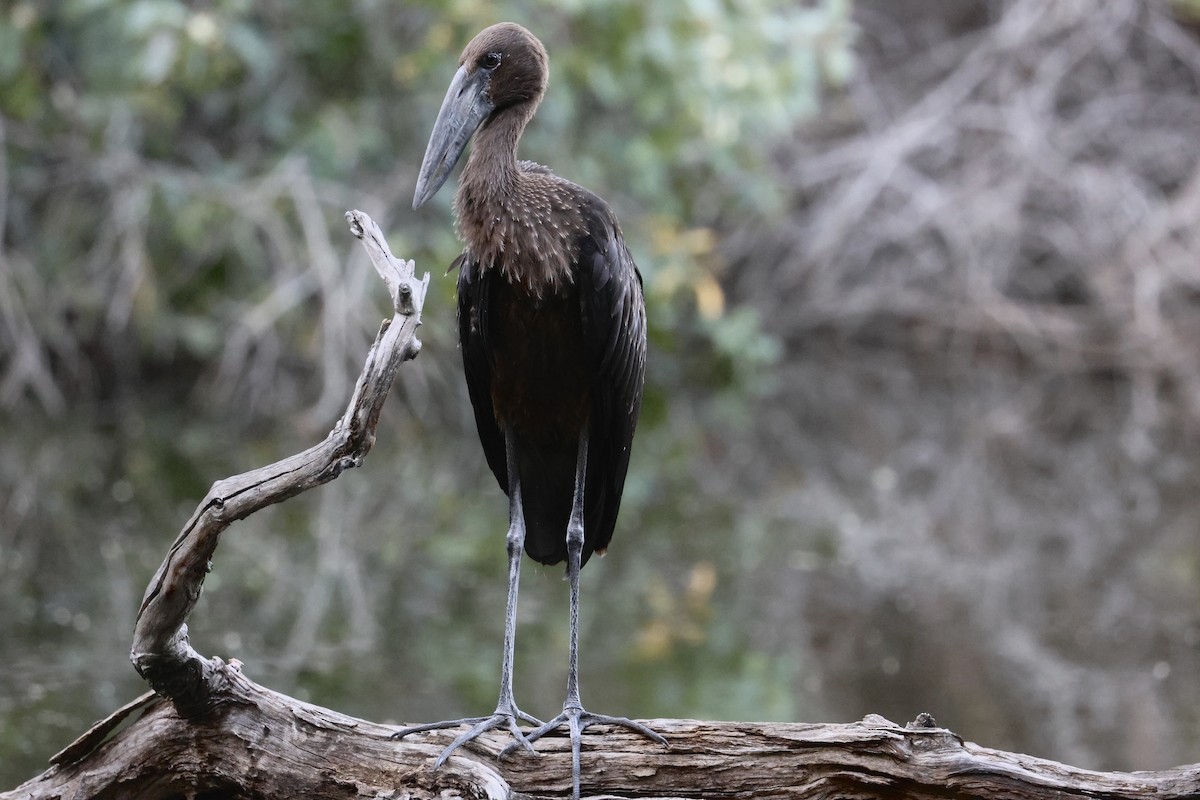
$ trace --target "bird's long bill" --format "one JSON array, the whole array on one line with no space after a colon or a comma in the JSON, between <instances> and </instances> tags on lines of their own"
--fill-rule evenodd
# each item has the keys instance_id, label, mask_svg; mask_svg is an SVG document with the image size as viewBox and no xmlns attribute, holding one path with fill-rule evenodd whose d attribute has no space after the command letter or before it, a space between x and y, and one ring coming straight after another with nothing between
<instances>
[{"instance_id":1,"label":"bird's long bill","mask_svg":"<svg viewBox=\"0 0 1200 800\"><path fill-rule=\"evenodd\" d=\"M439 112L424 155L414 195L413 208L417 209L430 199L443 185L465 148L470 138L495 107L486 96L487 83L482 69L469 75L465 66L458 69L451 83Z\"/></svg>"}]
</instances>

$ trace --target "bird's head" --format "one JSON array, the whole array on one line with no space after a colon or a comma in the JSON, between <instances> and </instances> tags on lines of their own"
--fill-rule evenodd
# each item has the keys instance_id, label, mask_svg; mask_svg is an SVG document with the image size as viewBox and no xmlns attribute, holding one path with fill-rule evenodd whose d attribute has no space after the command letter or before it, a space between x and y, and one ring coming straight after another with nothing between
<instances>
[{"instance_id":1,"label":"bird's head","mask_svg":"<svg viewBox=\"0 0 1200 800\"><path fill-rule=\"evenodd\" d=\"M543 44L526 29L513 23L500 23L485 29L472 39L460 56L460 65L451 83L439 112L422 162L413 202L414 210L431 198L445 182L471 137L478 129L505 114L523 112L526 121L543 97L548 78L548 58Z\"/></svg>"}]
</instances>

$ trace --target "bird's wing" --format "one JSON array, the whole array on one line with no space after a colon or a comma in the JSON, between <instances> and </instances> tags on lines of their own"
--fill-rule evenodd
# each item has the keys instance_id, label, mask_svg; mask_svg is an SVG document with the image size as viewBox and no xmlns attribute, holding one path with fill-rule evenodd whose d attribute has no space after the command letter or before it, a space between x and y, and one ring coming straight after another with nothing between
<instances>
[{"instance_id":1,"label":"bird's wing","mask_svg":"<svg viewBox=\"0 0 1200 800\"><path fill-rule=\"evenodd\" d=\"M487 317L489 312L490 272L482 270L478 261L465 252L452 265L451 270L457 267L459 271L457 288L459 336L466 381L480 439L489 466L506 494L509 486L507 472L504 437L492 412L491 385L491 373L486 348Z\"/></svg>"},{"instance_id":2,"label":"bird's wing","mask_svg":"<svg viewBox=\"0 0 1200 800\"><path fill-rule=\"evenodd\" d=\"M585 492L589 544L603 552L612 536L629 462L631 445L640 410L646 362L646 319L641 276L623 240L616 219L602 201L592 196L592 207L587 209L588 234L582 238L579 255L580 300L589 370L594 375L587 480Z\"/></svg>"}]
</instances>

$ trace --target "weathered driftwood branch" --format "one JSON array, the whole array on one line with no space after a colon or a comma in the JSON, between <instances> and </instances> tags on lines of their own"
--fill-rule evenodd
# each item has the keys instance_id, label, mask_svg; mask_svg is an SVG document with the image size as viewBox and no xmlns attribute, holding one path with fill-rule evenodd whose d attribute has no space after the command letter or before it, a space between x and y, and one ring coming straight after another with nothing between
<instances>
[{"instance_id":1,"label":"weathered driftwood branch","mask_svg":"<svg viewBox=\"0 0 1200 800\"><path fill-rule=\"evenodd\" d=\"M500 762L496 756L510 739L492 733L453 756L439 771L430 770L433 761L455 731L440 732L399 742L387 738L394 729L302 703L254 684L233 664L218 664L206 714L185 718L166 699L151 699L142 717L104 742L75 748L69 759L64 751L52 769L0 798L4 800L62 797L92 798L194 796L274 798L508 798L570 795L570 748L564 736L549 736L538 742L539 756L518 751ZM1200 766L1142 773L1099 773L1072 768L1054 762L982 748L921 720L903 728L876 716L856 724L822 725L655 720L650 722L672 745L667 751L621 729L584 737L582 786L585 794L643 798L724 797L763 798L907 798L929 800L951 797L1020 800L1084 798L1180 800L1200 796Z\"/></svg>"},{"instance_id":2,"label":"weathered driftwood branch","mask_svg":"<svg viewBox=\"0 0 1200 800\"><path fill-rule=\"evenodd\" d=\"M156 692L173 700L182 713L208 709L222 661L201 656L189 645L186 621L196 603L221 533L233 522L337 477L347 468L358 466L372 446L379 415L400 364L416 355L421 345L416 335L429 276L416 280L413 262L396 260L376 223L360 211L346 213L353 234L361 239L374 265L388 287L396 314L392 319L384 322L370 351L345 413L322 443L271 465L216 482L181 531L148 587L139 610L131 655L134 666Z\"/></svg>"},{"instance_id":3,"label":"weathered driftwood branch","mask_svg":"<svg viewBox=\"0 0 1200 800\"><path fill-rule=\"evenodd\" d=\"M380 329L346 412L323 443L278 463L216 483L181 532L147 590L137 621L132 660L154 689L103 720L52 759L50 770L1 796L0 800L59 798L251 797L256 798L400 798L566 796L571 790L570 745L561 735L540 739L538 756L519 751L501 762L497 754L510 741L506 734L490 734L459 752L435 773L430 765L455 732L446 730L396 742L388 737L395 729L303 703L255 684L243 674L239 663L201 657L188 644L186 625L221 533L235 520L337 477L345 468L359 465L372 445L378 415L400 364L418 352L416 333L427 282L414 280L412 263L396 261L371 219L353 211L347 215L389 288L397 315ZM621 729L584 736L583 791L633 798L730 797L761 798L1057 798L1195 798L1200 795L1200 765L1158 772L1097 773L969 744L925 717L903 728L876 716L851 725L816 725L655 720L651 725L670 740L667 751Z\"/></svg>"}]
</instances>

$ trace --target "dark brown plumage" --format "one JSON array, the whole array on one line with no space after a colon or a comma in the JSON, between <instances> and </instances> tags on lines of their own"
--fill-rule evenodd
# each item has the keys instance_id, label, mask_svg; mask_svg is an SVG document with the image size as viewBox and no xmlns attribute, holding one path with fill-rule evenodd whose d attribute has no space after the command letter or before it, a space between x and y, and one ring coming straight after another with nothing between
<instances>
[{"instance_id":1,"label":"dark brown plumage","mask_svg":"<svg viewBox=\"0 0 1200 800\"><path fill-rule=\"evenodd\" d=\"M396 735L466 723L474 726L443 751L439 764L457 747L493 727L506 726L525 747L559 724L569 725L573 747L574 795L578 798L580 732L591 723L621 724L664 744L664 739L637 722L585 712L579 700L577 647L579 570L595 551L602 553L613 536L641 402L646 356L646 322L640 275L625 245L616 219L604 200L539 165L516 159L517 143L544 94L548 73L547 54L539 41L521 26L505 22L482 31L464 50L430 138L414 198L414 208L423 204L440 188L473 135L474 145L461 177L455 201L459 232L467 247L457 261L459 333L467 383L487 463L510 499L509 594L500 700L492 716L410 727ZM571 592L571 626L567 697L561 715L526 735L515 725L518 718L531 719L517 709L510 690L521 548L544 565L567 561Z\"/></svg>"},{"instance_id":2,"label":"dark brown plumage","mask_svg":"<svg viewBox=\"0 0 1200 800\"><path fill-rule=\"evenodd\" d=\"M543 564L567 561L566 529L573 498L576 454L580 435L587 427L589 446L584 497L584 542L580 565L608 545L614 529L639 409L645 365L645 319L640 276L625 246L615 216L600 197L534 163L516 160L517 142L545 93L548 58L540 42L520 26L505 22L479 33L461 55L456 101L477 85L487 111L481 117L455 200L459 233L468 246L457 262L460 340L469 390L486 458L502 489L509 492L504 435L508 425L515 439L519 477L523 491L527 554ZM438 168L448 163L444 154L431 162ZM439 186L449 171L431 177Z\"/></svg>"},{"instance_id":3,"label":"dark brown plumage","mask_svg":"<svg viewBox=\"0 0 1200 800\"><path fill-rule=\"evenodd\" d=\"M640 276L624 244L615 216L600 198L539 165L516 160L517 141L544 94L547 56L539 41L518 25L502 24L485 30L465 48L460 64L477 74L491 54L502 55L488 82L496 109L480 126L455 199L459 231L468 246L459 263L459 325L464 364L480 437L490 466L501 487L508 490L503 428L512 425L525 504L526 553L543 564L567 561L565 531L571 507L578 440L584 425L590 426L582 564L609 544L615 525L640 403L645 364L645 321Z\"/></svg>"},{"instance_id":4,"label":"dark brown plumage","mask_svg":"<svg viewBox=\"0 0 1200 800\"><path fill-rule=\"evenodd\" d=\"M570 204L550 218L579 215L578 221L558 223L563 227L579 225L568 244L567 268L558 282L527 277L536 269L552 270L531 245L514 236L490 267L472 252L470 234L459 272L459 327L465 370L478 428L488 462L502 487L508 487L503 431L509 425L515 438L526 525L526 552L540 563L553 564L567 560L565 532L572 502L579 435L587 428L589 445L584 496L584 538L581 565L608 546L614 529L639 410L645 365L645 320L640 279L607 206L584 190L562 181Z\"/></svg>"}]
</instances>

